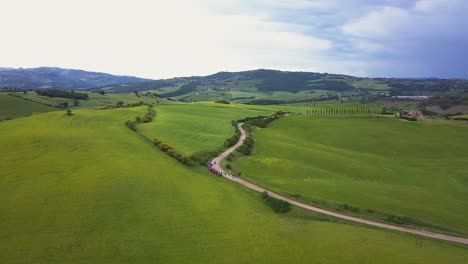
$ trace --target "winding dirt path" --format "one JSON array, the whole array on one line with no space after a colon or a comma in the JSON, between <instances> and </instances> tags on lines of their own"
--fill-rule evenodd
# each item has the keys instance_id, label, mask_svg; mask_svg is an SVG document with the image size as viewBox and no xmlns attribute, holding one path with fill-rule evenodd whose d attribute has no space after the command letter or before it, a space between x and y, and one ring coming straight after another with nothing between
<instances>
[{"instance_id":1,"label":"winding dirt path","mask_svg":"<svg viewBox=\"0 0 468 264\"><path fill-rule=\"evenodd\" d=\"M238 127L241 133L239 141L233 146L228 149L212 160L213 167L217 170L223 172L223 177L230 180L238 183L248 188L261 192L267 191L270 196L286 201L296 206L312 211L351 221L368 225L414 234L426 237L464 244L468 244L468 239L466 238L458 237L417 229L410 228L378 222L351 216L320 208L299 202L273 192L267 190L259 186L240 178L230 176L220 167L220 162L240 146L241 146L246 138L246 134L242 127L243 123L239 123Z\"/></svg>"}]
</instances>

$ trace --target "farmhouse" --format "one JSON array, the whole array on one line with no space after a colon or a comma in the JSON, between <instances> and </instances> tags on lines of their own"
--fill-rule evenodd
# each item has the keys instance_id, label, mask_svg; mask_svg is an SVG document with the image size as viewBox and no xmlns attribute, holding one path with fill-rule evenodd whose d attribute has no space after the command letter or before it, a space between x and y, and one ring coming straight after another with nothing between
<instances>
[{"instance_id":1,"label":"farmhouse","mask_svg":"<svg viewBox=\"0 0 468 264\"><path fill-rule=\"evenodd\" d=\"M421 111L413 109L409 109L411 110L401 110L400 115L400 117L405 118L414 118L418 119L419 118L423 118L423 113L422 115Z\"/></svg>"}]
</instances>

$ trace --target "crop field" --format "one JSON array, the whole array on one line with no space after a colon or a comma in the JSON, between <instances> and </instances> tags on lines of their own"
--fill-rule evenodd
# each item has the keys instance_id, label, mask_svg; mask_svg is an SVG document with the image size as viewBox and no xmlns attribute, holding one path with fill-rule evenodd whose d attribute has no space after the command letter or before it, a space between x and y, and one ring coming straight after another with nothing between
<instances>
[{"instance_id":1,"label":"crop field","mask_svg":"<svg viewBox=\"0 0 468 264\"><path fill-rule=\"evenodd\" d=\"M297 101L307 99L312 99L317 98L323 95L327 94L327 91L318 90L312 91L301 91L296 93L284 91L265 92L257 91L233 90L229 91L219 90L198 90L193 92L175 97L173 99L181 99L187 101L199 101L222 100L220 99L231 100L237 103L244 103L249 102L255 100L266 99L271 100L288 102L289 101Z\"/></svg>"},{"instance_id":2,"label":"crop field","mask_svg":"<svg viewBox=\"0 0 468 264\"><path fill-rule=\"evenodd\" d=\"M210 174L187 168L154 148L122 124L126 120L145 113L146 107L109 110L75 110L71 117L61 112L53 112L0 123L0 144L4 153L0 161L0 258L3 263L201 263L384 263L467 263L467 248L463 246L341 222L295 208L287 214L279 215L263 204L258 194ZM165 114L164 110L159 110L159 118Z\"/></svg>"},{"instance_id":3,"label":"crop field","mask_svg":"<svg viewBox=\"0 0 468 264\"><path fill-rule=\"evenodd\" d=\"M34 112L39 113L59 110L59 109L45 105L25 100L11 96L5 93L0 93L0 120L9 119L20 117L29 116Z\"/></svg>"},{"instance_id":4,"label":"crop field","mask_svg":"<svg viewBox=\"0 0 468 264\"><path fill-rule=\"evenodd\" d=\"M191 104L183 104L159 106L155 108L158 116L154 122L143 124L138 127L139 131L145 136L150 139L156 138L173 146L176 151L186 155L191 155L200 152L207 152L222 147L225 140L231 137L234 133L234 128L231 123L232 120L236 120L247 117L262 115L271 115L275 110L274 108L242 105L228 105L213 103L196 103Z\"/></svg>"},{"instance_id":5,"label":"crop field","mask_svg":"<svg viewBox=\"0 0 468 264\"><path fill-rule=\"evenodd\" d=\"M256 140L256 153L252 156L240 158L235 164L235 169L242 172L242 177L274 191L280 192L303 201L339 210L352 208L351 213L366 214L369 218L377 217L379 212L418 220L433 227L467 234L468 204L468 151L468 125L452 121L438 122L430 120L415 122L403 121L391 118L324 118L308 116L289 116L274 122L266 129L256 129L254 136ZM417 221L409 221L390 218L386 220L418 225Z\"/></svg>"},{"instance_id":6,"label":"crop field","mask_svg":"<svg viewBox=\"0 0 468 264\"><path fill-rule=\"evenodd\" d=\"M163 99L156 98L143 96L138 97L133 94L113 94L109 93L103 95L95 93L87 93L90 99L86 100L78 100L80 104L79 106L74 106L74 100L66 98L54 97L40 96L33 92L29 92L26 94L20 93L16 93L16 95L37 102L50 105L55 106L60 103L67 102L70 108L95 108L107 106L114 106L118 101L122 101L126 104L135 102L142 101L149 103L167 103L167 101Z\"/></svg>"}]
</instances>

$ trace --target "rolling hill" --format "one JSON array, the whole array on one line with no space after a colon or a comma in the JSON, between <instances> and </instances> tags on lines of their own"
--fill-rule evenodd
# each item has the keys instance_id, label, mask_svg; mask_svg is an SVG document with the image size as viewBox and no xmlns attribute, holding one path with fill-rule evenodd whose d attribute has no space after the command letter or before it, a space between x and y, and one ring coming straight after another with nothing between
<instances>
[{"instance_id":1,"label":"rolling hill","mask_svg":"<svg viewBox=\"0 0 468 264\"><path fill-rule=\"evenodd\" d=\"M164 97L187 102L225 99L240 103L257 104L282 104L304 102L311 102L335 100L343 97L359 101L360 99L373 100L382 96L382 94L394 96L403 95L439 95L451 91L459 91L468 90L468 81L452 79L433 79L363 78L337 74L305 72L292 72L262 69L258 70L235 72L221 72L206 76L185 77L145 82L146 83L109 85L97 89L118 93L123 93L143 91L150 91Z\"/></svg>"},{"instance_id":2,"label":"rolling hill","mask_svg":"<svg viewBox=\"0 0 468 264\"><path fill-rule=\"evenodd\" d=\"M71 117L61 112L53 112L0 123L0 144L5 154L0 161L0 257L4 263L257 263L423 263L464 263L466 259L466 247L405 234L352 224L295 208L286 214L278 215L262 202L259 194L195 168L185 167L153 147L122 124L126 120L145 113L146 107L108 110L77 109Z\"/></svg>"}]
</instances>

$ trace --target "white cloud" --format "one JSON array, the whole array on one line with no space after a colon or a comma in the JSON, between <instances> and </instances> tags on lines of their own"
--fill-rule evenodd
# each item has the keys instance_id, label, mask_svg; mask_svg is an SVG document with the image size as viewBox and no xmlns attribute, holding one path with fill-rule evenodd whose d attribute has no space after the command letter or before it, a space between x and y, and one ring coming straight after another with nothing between
<instances>
[{"instance_id":1,"label":"white cloud","mask_svg":"<svg viewBox=\"0 0 468 264\"><path fill-rule=\"evenodd\" d=\"M366 15L350 22L344 25L342 29L345 34L365 38L387 38L391 36L395 31L400 30L401 26L406 25L411 18L407 10L401 8L393 7L384 7L378 10L373 10Z\"/></svg>"},{"instance_id":2,"label":"white cloud","mask_svg":"<svg viewBox=\"0 0 468 264\"><path fill-rule=\"evenodd\" d=\"M292 65L303 60L304 54L311 55L328 50L333 46L330 41L298 32L296 26L268 21L261 16L234 14L229 15L216 13L191 1L152 1L148 0L130 1L98 1L86 0L71 2L49 0L39 1L29 1L19 0L18 2L2 3L0 9L8 11L9 16L0 16L0 29L3 40L0 44L0 56L4 65L11 66L28 66L51 65L105 71L120 74L131 74L155 78L197 74L206 74L224 70L240 70L240 69ZM304 1L295 1L295 5L302 5Z\"/></svg>"}]
</instances>

